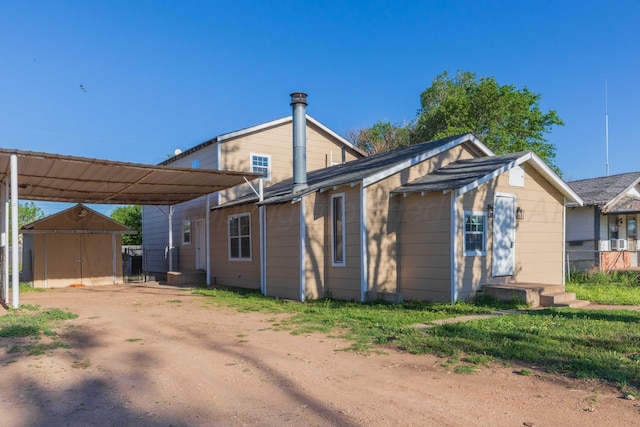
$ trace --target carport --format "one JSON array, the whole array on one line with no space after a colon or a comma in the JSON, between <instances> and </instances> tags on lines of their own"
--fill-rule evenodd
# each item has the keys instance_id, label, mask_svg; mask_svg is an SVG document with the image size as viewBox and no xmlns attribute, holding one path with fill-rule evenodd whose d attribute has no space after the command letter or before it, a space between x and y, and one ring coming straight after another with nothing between
<instances>
[{"instance_id":1,"label":"carport","mask_svg":"<svg viewBox=\"0 0 640 427\"><path fill-rule=\"evenodd\" d=\"M9 305L9 235L13 243L18 241L18 200L30 200L79 203L88 204L120 204L161 205L169 206L171 213L173 205L229 188L260 176L246 172L182 168L123 162L8 149L0 149L0 184L0 188L1 238L0 245L5 254L2 264L2 301ZM12 307L19 307L19 283L18 244L12 246L11 263ZM207 274L207 285L210 281L209 197L206 197L207 209L206 226ZM170 213L169 230L170 247L172 244L172 226ZM9 224L9 211L11 211L11 224Z\"/></svg>"}]
</instances>

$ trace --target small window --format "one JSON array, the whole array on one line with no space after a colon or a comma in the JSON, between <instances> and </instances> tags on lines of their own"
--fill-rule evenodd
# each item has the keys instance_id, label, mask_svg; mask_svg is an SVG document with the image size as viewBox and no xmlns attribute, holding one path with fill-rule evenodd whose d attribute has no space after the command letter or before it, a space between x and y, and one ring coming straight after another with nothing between
<instances>
[{"instance_id":1,"label":"small window","mask_svg":"<svg viewBox=\"0 0 640 427\"><path fill-rule=\"evenodd\" d=\"M198 159L194 159L192 162L191 166L193 169L197 169L200 168L200 160Z\"/></svg>"},{"instance_id":2,"label":"small window","mask_svg":"<svg viewBox=\"0 0 640 427\"><path fill-rule=\"evenodd\" d=\"M479 256L486 255L486 213L481 213L465 212L464 216L465 220L464 237L464 247L465 255L470 256Z\"/></svg>"},{"instance_id":3,"label":"small window","mask_svg":"<svg viewBox=\"0 0 640 427\"><path fill-rule=\"evenodd\" d=\"M346 238L345 229L345 202L344 193L332 195L331 200L331 229L332 233L331 237L332 241L332 266L346 266L345 245Z\"/></svg>"},{"instance_id":4,"label":"small window","mask_svg":"<svg viewBox=\"0 0 640 427\"><path fill-rule=\"evenodd\" d=\"M182 241L183 245L190 245L191 241L191 221L189 220L184 220L183 223L182 230L182 234L183 238Z\"/></svg>"},{"instance_id":5,"label":"small window","mask_svg":"<svg viewBox=\"0 0 640 427\"><path fill-rule=\"evenodd\" d=\"M251 154L251 172L261 174L265 180L270 180L271 176L270 171L271 171L270 164L270 156L267 155Z\"/></svg>"},{"instance_id":6,"label":"small window","mask_svg":"<svg viewBox=\"0 0 640 427\"><path fill-rule=\"evenodd\" d=\"M250 218L250 214L240 214L240 215L229 216L229 260L251 260L251 241Z\"/></svg>"}]
</instances>

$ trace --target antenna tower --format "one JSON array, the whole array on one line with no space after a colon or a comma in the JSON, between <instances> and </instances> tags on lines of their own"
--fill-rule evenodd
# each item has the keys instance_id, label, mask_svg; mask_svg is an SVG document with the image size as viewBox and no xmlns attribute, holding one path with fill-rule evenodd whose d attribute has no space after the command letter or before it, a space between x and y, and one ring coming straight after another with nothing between
<instances>
[{"instance_id":1,"label":"antenna tower","mask_svg":"<svg viewBox=\"0 0 640 427\"><path fill-rule=\"evenodd\" d=\"M608 126L609 128L608 121L608 83L606 78L605 81L605 137L606 159L606 176L609 176L609 149Z\"/></svg>"}]
</instances>

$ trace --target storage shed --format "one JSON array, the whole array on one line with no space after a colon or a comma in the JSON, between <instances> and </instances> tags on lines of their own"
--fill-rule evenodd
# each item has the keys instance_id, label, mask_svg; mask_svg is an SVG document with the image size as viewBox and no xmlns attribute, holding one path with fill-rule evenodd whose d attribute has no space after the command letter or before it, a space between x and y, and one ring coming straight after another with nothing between
<instances>
[{"instance_id":1,"label":"storage shed","mask_svg":"<svg viewBox=\"0 0 640 427\"><path fill-rule=\"evenodd\" d=\"M34 287L40 288L55 287L64 287L72 285L86 285L84 286L115 284L121 278L122 268L121 246L122 234L135 233L125 226L81 204L24 226L21 230L24 236L23 245L22 281L32 282Z\"/></svg>"}]
</instances>

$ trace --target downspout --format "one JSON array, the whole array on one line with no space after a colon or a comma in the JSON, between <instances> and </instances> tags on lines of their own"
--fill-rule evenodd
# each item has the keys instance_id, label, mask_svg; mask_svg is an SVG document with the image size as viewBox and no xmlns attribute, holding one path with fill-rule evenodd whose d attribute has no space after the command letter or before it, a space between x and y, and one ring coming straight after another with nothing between
<instances>
[{"instance_id":1,"label":"downspout","mask_svg":"<svg viewBox=\"0 0 640 427\"><path fill-rule=\"evenodd\" d=\"M368 288L368 259L367 255L368 251L367 242L367 223L366 206L367 208L366 188L361 183L360 200L360 262L361 278L360 301L365 303L366 292Z\"/></svg>"},{"instance_id":2,"label":"downspout","mask_svg":"<svg viewBox=\"0 0 640 427\"><path fill-rule=\"evenodd\" d=\"M17 155L10 155L11 190L11 216L12 254L12 304L13 308L19 308L19 274L18 243L19 239L18 232L18 169Z\"/></svg>"},{"instance_id":3,"label":"downspout","mask_svg":"<svg viewBox=\"0 0 640 427\"><path fill-rule=\"evenodd\" d=\"M300 292L300 301L304 302L306 298L306 276L305 272L306 248L306 224L305 220L306 214L306 202L305 197L302 197L300 201L300 258L299 262Z\"/></svg>"},{"instance_id":4,"label":"downspout","mask_svg":"<svg viewBox=\"0 0 640 427\"><path fill-rule=\"evenodd\" d=\"M565 286L566 282L566 224L566 201L567 203L566 197L564 197L563 210L562 233L562 286Z\"/></svg>"},{"instance_id":5,"label":"downspout","mask_svg":"<svg viewBox=\"0 0 640 427\"><path fill-rule=\"evenodd\" d=\"M458 270L457 272L458 264L457 260L458 246L457 225L458 221L457 202L457 191L451 191L450 207L451 213L450 230L451 242L450 249L451 247L450 254L451 260L450 260L451 300L451 304L455 304L458 299Z\"/></svg>"},{"instance_id":6,"label":"downspout","mask_svg":"<svg viewBox=\"0 0 640 427\"><path fill-rule=\"evenodd\" d=\"M260 271L261 291L262 295L267 295L266 265L266 231L265 206L261 205L259 207L259 217L260 259ZM259 200L261 203L264 199L264 189L263 180L262 177L259 181Z\"/></svg>"}]
</instances>

